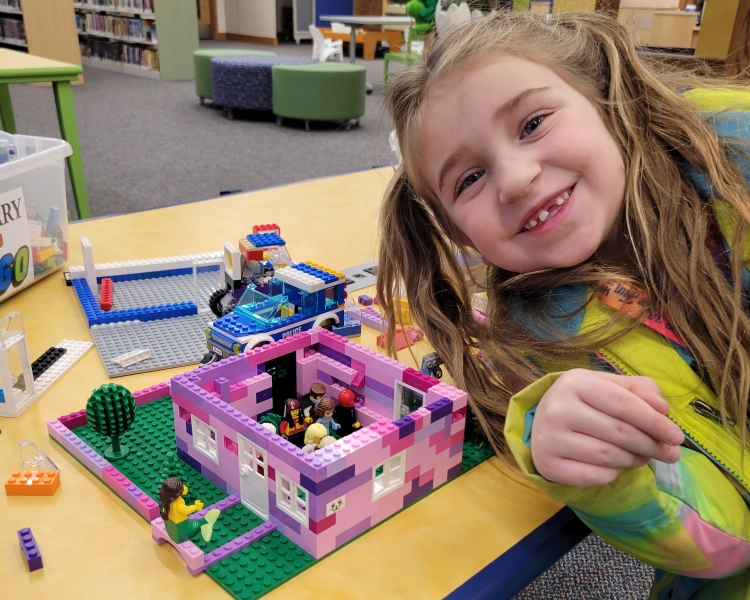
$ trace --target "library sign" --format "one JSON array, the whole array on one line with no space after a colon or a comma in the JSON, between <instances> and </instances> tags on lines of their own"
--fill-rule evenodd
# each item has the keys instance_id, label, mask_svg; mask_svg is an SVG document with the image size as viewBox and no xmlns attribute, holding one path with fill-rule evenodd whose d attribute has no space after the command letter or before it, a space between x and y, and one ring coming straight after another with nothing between
<instances>
[{"instance_id":1,"label":"library sign","mask_svg":"<svg viewBox=\"0 0 750 600\"><path fill-rule=\"evenodd\" d=\"M30 283L33 279L33 272L30 268L31 250L32 243L30 226L27 216L22 187L0 195L0 299L11 287L15 289Z\"/></svg>"}]
</instances>

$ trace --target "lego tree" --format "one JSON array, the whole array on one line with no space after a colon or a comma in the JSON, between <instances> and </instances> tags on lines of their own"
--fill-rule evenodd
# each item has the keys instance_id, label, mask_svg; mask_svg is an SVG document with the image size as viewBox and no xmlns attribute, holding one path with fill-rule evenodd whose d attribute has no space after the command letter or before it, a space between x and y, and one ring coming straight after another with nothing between
<instances>
[{"instance_id":1,"label":"lego tree","mask_svg":"<svg viewBox=\"0 0 750 600\"><path fill-rule=\"evenodd\" d=\"M129 447L120 444L119 438L131 427L135 420L136 414L136 402L131 392L119 384L109 383L101 386L93 392L87 403L86 414L88 423L94 431L103 436L110 437L112 445L105 450L104 455L108 460L113 461L125 458L129 453Z\"/></svg>"},{"instance_id":2,"label":"lego tree","mask_svg":"<svg viewBox=\"0 0 750 600\"><path fill-rule=\"evenodd\" d=\"M176 452L166 452L159 474L159 482L155 490L157 497L162 482L170 478L177 478L183 481L190 491L192 485L187 476L183 464L178 458ZM193 500L191 491L183 497L187 503Z\"/></svg>"}]
</instances>

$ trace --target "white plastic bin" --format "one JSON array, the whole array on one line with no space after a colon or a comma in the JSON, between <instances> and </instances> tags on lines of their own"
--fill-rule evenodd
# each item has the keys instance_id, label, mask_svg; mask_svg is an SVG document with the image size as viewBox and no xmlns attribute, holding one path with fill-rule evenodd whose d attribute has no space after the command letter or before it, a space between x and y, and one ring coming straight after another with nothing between
<instances>
[{"instance_id":1,"label":"white plastic bin","mask_svg":"<svg viewBox=\"0 0 750 600\"><path fill-rule=\"evenodd\" d=\"M9 134L0 131L0 302L45 276L59 269L67 259L68 231L65 177L65 158L72 154L72 147L64 140Z\"/></svg>"}]
</instances>

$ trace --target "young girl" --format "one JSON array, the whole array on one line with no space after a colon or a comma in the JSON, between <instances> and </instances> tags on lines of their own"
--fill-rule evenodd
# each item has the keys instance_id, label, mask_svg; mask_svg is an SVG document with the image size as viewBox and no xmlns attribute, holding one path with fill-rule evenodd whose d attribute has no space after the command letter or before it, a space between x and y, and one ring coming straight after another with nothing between
<instances>
[{"instance_id":1,"label":"young girl","mask_svg":"<svg viewBox=\"0 0 750 600\"><path fill-rule=\"evenodd\" d=\"M750 467L743 459L750 388L750 320L745 312L750 275L743 263L750 255L750 196L742 170L748 166L742 136L750 137L744 114L709 115L699 105L720 109L744 97L740 91L707 89L703 80L647 64L636 52L625 30L609 17L596 14L561 14L548 22L529 13L488 16L437 40L428 56L390 83L388 101L404 161L389 190L382 210L378 294L389 325L390 352L398 318L399 290L405 289L411 311L460 387L467 390L478 421L498 452L510 457L544 493L571 506L581 519L608 542L658 569L651 598L750 598ZM473 317L465 265L478 255L486 265L487 319L482 324Z\"/></svg>"}]
</instances>

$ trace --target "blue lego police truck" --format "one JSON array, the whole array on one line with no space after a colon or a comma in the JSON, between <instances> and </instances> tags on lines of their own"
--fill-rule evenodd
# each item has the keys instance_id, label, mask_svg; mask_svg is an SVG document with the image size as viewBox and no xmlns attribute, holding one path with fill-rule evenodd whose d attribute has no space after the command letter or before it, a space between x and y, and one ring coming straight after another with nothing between
<instances>
[{"instance_id":1,"label":"blue lego police truck","mask_svg":"<svg viewBox=\"0 0 750 600\"><path fill-rule=\"evenodd\" d=\"M240 249L225 243L224 269L227 286L213 293L209 304L217 318L208 324L205 332L208 350L201 363L206 364L293 335L317 326L328 328L344 323L345 291L345 275L315 263L293 263L285 247L285 242L276 231L269 233L254 233L240 240Z\"/></svg>"}]
</instances>

